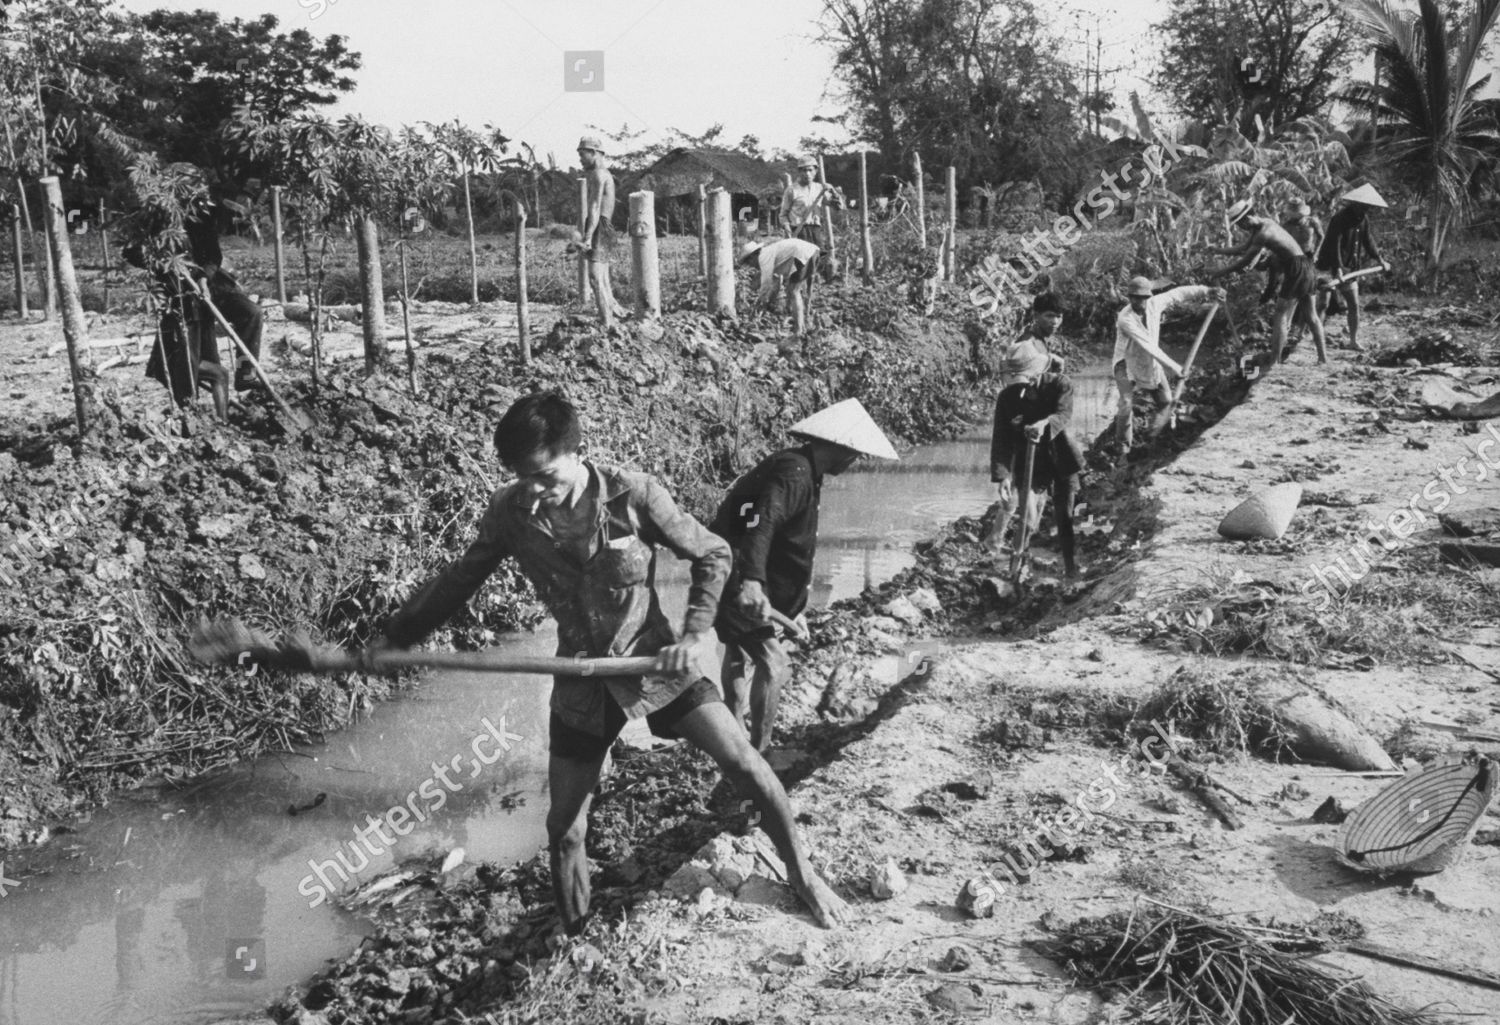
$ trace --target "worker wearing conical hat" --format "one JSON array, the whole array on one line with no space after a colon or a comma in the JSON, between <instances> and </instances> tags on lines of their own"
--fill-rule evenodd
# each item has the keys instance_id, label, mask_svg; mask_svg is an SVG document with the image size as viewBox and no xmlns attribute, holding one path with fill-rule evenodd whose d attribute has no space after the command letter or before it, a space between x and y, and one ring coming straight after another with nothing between
<instances>
[{"instance_id":1,"label":"worker wearing conical hat","mask_svg":"<svg viewBox=\"0 0 1500 1025\"><path fill-rule=\"evenodd\" d=\"M808 603L817 538L819 496L824 475L839 475L863 455L895 460L897 453L857 399L846 399L795 424L789 432L802 443L770 455L733 483L709 529L728 541L734 553L734 565L719 607L715 630L726 647L722 676L726 701L742 722L748 710L751 743L763 752L771 741L780 691L789 671L788 657L769 620L771 609L789 619L800 616Z\"/></svg>"},{"instance_id":2,"label":"worker wearing conical hat","mask_svg":"<svg viewBox=\"0 0 1500 1025\"><path fill-rule=\"evenodd\" d=\"M1391 267L1380 253L1368 223L1368 215L1374 210L1387 208L1387 204L1373 187L1366 184L1341 196L1341 206L1330 219L1326 236L1317 252L1316 269L1331 275L1337 281L1346 273L1355 270L1362 252L1388 272ZM1358 282L1350 281L1336 284L1337 295L1347 307L1347 322L1350 347L1360 351L1365 347L1357 339L1360 320ZM1337 306L1330 306L1330 296L1319 295L1319 313L1326 308L1338 313Z\"/></svg>"},{"instance_id":3,"label":"worker wearing conical hat","mask_svg":"<svg viewBox=\"0 0 1500 1025\"><path fill-rule=\"evenodd\" d=\"M778 280L784 281L787 299L792 314L794 335L800 336L805 332L807 300L803 292L804 284L810 293L812 276L816 271L820 249L812 243L799 238L785 238L764 243L751 241L744 244L739 251L739 263L747 263L753 259L758 263L758 290L755 305L757 309L767 306L773 294Z\"/></svg>"},{"instance_id":4,"label":"worker wearing conical hat","mask_svg":"<svg viewBox=\"0 0 1500 1025\"><path fill-rule=\"evenodd\" d=\"M1271 366L1283 361L1290 324L1294 317L1302 320L1312 331L1319 364L1327 362L1324 333L1315 302L1317 279L1312 258L1282 226L1271 219L1254 214L1249 200L1239 200L1226 211L1229 224L1247 233L1246 241L1240 247L1208 247L1208 253L1237 256L1236 260L1226 266L1206 269L1203 275L1210 279L1236 272L1250 266L1262 251L1268 255L1271 272L1278 275L1281 283L1278 292Z\"/></svg>"}]
</instances>

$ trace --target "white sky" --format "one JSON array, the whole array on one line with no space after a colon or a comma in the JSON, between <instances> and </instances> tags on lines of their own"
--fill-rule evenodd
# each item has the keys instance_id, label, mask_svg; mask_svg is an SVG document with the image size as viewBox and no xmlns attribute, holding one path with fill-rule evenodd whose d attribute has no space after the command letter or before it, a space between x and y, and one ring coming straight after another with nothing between
<instances>
[{"instance_id":1,"label":"white sky","mask_svg":"<svg viewBox=\"0 0 1500 1025\"><path fill-rule=\"evenodd\" d=\"M364 59L355 90L331 112L354 112L387 126L458 118L477 128L489 121L511 138L529 141L543 161L551 151L563 167L577 163L574 148L586 126L648 128L647 143L676 127L695 134L720 121L729 144L755 133L765 148L794 148L803 134L820 133L844 141L811 117L839 111L825 94L834 88L828 48L815 41L820 0L489 0L122 0L129 10L212 8L225 18L277 14L284 32L303 26L318 36L341 34ZM1073 45L1073 58L1082 66L1085 33L1103 32L1105 81L1127 110L1129 88L1143 89L1153 47L1146 28L1164 10L1163 0L1079 0L1063 5L1039 3ZM564 50L603 51L603 91L564 91Z\"/></svg>"}]
</instances>

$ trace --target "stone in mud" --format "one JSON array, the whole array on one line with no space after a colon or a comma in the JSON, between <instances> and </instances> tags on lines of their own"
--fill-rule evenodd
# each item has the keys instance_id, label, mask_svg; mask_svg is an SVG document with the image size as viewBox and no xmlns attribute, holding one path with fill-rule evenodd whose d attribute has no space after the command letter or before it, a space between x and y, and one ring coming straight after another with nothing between
<instances>
[{"instance_id":1,"label":"stone in mud","mask_svg":"<svg viewBox=\"0 0 1500 1025\"><path fill-rule=\"evenodd\" d=\"M919 588L907 596L912 605L928 615L936 615L942 612L942 604L933 591L927 588Z\"/></svg>"},{"instance_id":2,"label":"stone in mud","mask_svg":"<svg viewBox=\"0 0 1500 1025\"><path fill-rule=\"evenodd\" d=\"M1014 583L999 577L990 576L983 579L982 585L986 592L1000 601L1005 601L1014 597L1016 593Z\"/></svg>"},{"instance_id":3,"label":"stone in mud","mask_svg":"<svg viewBox=\"0 0 1500 1025\"><path fill-rule=\"evenodd\" d=\"M680 867L668 878L663 887L665 892L679 899L694 899L705 888L717 888L720 884L705 862L692 861Z\"/></svg>"},{"instance_id":4,"label":"stone in mud","mask_svg":"<svg viewBox=\"0 0 1500 1025\"><path fill-rule=\"evenodd\" d=\"M870 873L869 882L872 896L880 900L889 900L906 891L909 886L907 879L893 859L887 858L884 863L873 867Z\"/></svg>"},{"instance_id":5,"label":"stone in mud","mask_svg":"<svg viewBox=\"0 0 1500 1025\"><path fill-rule=\"evenodd\" d=\"M966 1017L983 1017L986 1013L985 1006L972 987L956 983L948 983L926 994L926 999L935 1009Z\"/></svg>"},{"instance_id":6,"label":"stone in mud","mask_svg":"<svg viewBox=\"0 0 1500 1025\"><path fill-rule=\"evenodd\" d=\"M968 801L981 800L987 798L993 789L993 775L988 771L982 770L964 779L947 783L943 788L961 799Z\"/></svg>"},{"instance_id":7,"label":"stone in mud","mask_svg":"<svg viewBox=\"0 0 1500 1025\"><path fill-rule=\"evenodd\" d=\"M1313 812L1312 821L1322 824L1338 824L1344 822L1348 815L1347 811L1336 797L1331 796Z\"/></svg>"},{"instance_id":8,"label":"stone in mud","mask_svg":"<svg viewBox=\"0 0 1500 1025\"><path fill-rule=\"evenodd\" d=\"M789 886L759 874L750 875L736 892L735 897L738 902L774 908L787 906L793 900L793 894Z\"/></svg>"},{"instance_id":9,"label":"stone in mud","mask_svg":"<svg viewBox=\"0 0 1500 1025\"><path fill-rule=\"evenodd\" d=\"M903 596L898 596L880 607L880 611L886 615L908 626L919 626L923 620L923 614L910 598Z\"/></svg>"}]
</instances>

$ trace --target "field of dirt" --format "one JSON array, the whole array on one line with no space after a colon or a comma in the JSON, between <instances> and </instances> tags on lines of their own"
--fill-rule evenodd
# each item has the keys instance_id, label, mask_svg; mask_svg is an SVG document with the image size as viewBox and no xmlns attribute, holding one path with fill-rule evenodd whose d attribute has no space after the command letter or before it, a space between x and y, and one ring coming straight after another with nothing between
<instances>
[{"instance_id":1,"label":"field of dirt","mask_svg":"<svg viewBox=\"0 0 1500 1025\"><path fill-rule=\"evenodd\" d=\"M1241 696L1293 680L1337 703L1403 765L1500 747L1500 606L1493 573L1443 562L1433 516L1348 597L1324 604L1314 581L1359 535L1464 457L1475 467L1486 427L1433 419L1420 404L1423 381L1442 368L1388 367L1334 348L1331 367L1314 367L1310 350L1248 386L1234 348L1215 331L1176 431L1121 468L1094 452L1080 527L1084 582L1064 583L1046 523L1031 586L1019 595L977 541L985 523L963 519L919 547L917 567L817 619L783 706L785 730L774 753L821 871L857 909L854 927L824 933L796 907L737 797L689 750L620 747L595 805L590 838L599 913L587 936L553 950L546 863L416 871L396 905L367 904L381 932L271 1011L301 1025L387 1022L750 1022L1101 1021L1124 1000L1083 987L1032 945L1072 921L1154 900L1243 923L1304 922L1334 910L1354 916L1371 942L1500 976L1500 821L1492 810L1463 861L1435 877L1374 879L1341 867L1332 854L1339 827L1313 819L1326 797L1352 808L1389 783L1233 744ZM310 622L329 640L357 642L411 585L460 545L496 475L486 449L486 426L517 393L558 383L587 404L599 455L658 473L701 516L727 481L779 438L780 427L836 395L856 394L904 442L941 438L982 417L991 381L957 309L924 320L880 289L826 294L828 328L792 345L768 322L732 327L684 311L607 336L567 308L533 307L537 359L523 368L515 351L513 306L420 305L415 320L423 396L409 396L401 369L364 379L357 359L337 360L316 400L308 390L302 326L273 321L266 332L272 370L321 423L305 440L288 440L263 398L250 398L226 431L201 414L164 419L165 395L132 364L100 372L96 432L77 445L53 328L0 327L12 363L0 447L4 522L16 532L60 509L92 478L105 495L76 538L57 541L0 600L0 776L6 795L0 844L39 841L65 811L153 774L173 779L331 728L385 690L360 678L273 687L185 664L175 643L196 615L235 612L269 628ZM1500 1023L1500 990L1338 953L1318 961L1364 977L1383 997L1484 1023ZM1439 328L1476 353L1493 351L1496 327L1485 311L1388 296L1368 317L1367 339L1388 350ZM1293 527L1277 542L1225 543L1213 528L1252 489L1286 480L1305 489ZM1131 753L1155 732L1243 798L1236 830ZM1104 778L1118 793L1074 845L1011 879L1025 837ZM510 578L435 641L467 648L541 615L524 584ZM973 919L954 907L960 885L982 870L1006 880L991 917ZM1493 473L1452 491L1451 514L1495 509ZM329 337L333 352L359 352L355 326ZM100 338L140 324L119 314L93 326ZM1466 371L1483 392L1500 386L1480 367ZM900 892L876 898L871 877Z\"/></svg>"}]
</instances>

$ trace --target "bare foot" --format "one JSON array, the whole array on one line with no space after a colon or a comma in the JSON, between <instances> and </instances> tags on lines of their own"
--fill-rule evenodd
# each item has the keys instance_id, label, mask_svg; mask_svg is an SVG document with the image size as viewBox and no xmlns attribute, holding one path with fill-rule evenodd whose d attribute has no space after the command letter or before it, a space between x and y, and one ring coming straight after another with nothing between
<instances>
[{"instance_id":1,"label":"bare foot","mask_svg":"<svg viewBox=\"0 0 1500 1025\"><path fill-rule=\"evenodd\" d=\"M853 912L846 902L836 894L816 872L811 872L801 880L790 883L793 889L807 906L820 926L829 929L850 924Z\"/></svg>"}]
</instances>

